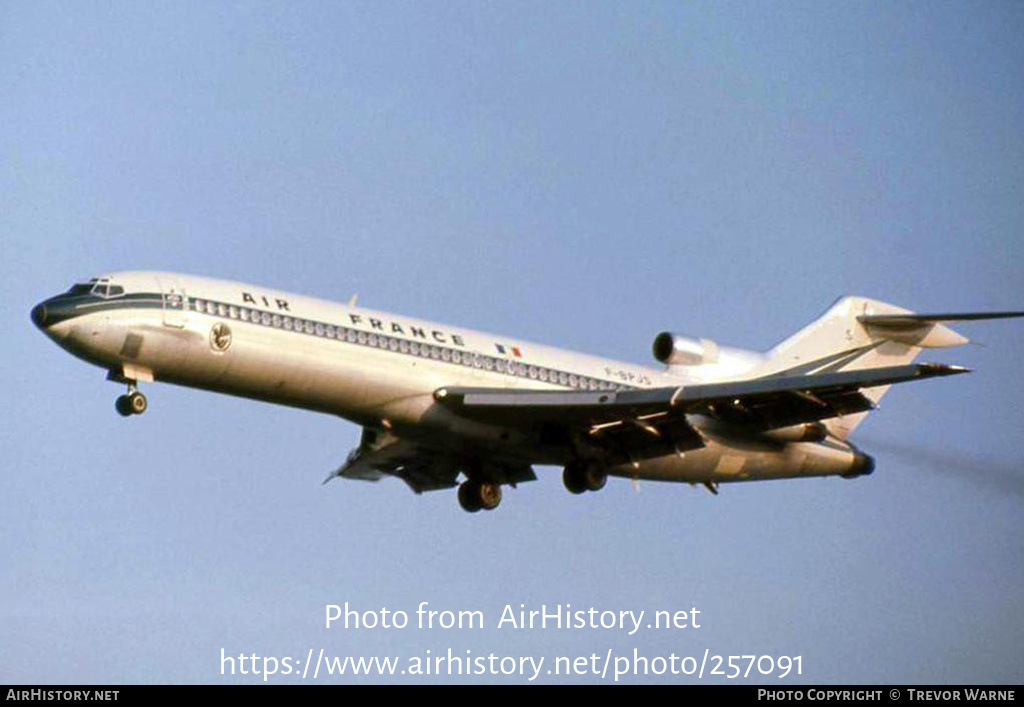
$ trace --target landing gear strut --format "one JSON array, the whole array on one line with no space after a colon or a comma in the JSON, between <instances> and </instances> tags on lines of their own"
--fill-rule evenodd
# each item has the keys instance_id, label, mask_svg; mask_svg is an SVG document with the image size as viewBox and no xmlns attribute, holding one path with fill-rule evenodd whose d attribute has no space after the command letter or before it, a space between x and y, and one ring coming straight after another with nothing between
<instances>
[{"instance_id":1,"label":"landing gear strut","mask_svg":"<svg viewBox=\"0 0 1024 707\"><path fill-rule=\"evenodd\" d=\"M118 413L125 417L133 415L140 415L146 411L148 407L148 402L144 394L137 390L134 383L129 383L127 394L119 396L115 402L115 407Z\"/></svg>"},{"instance_id":2,"label":"landing gear strut","mask_svg":"<svg viewBox=\"0 0 1024 707\"><path fill-rule=\"evenodd\" d=\"M571 462L565 466L563 473L563 482L568 491L574 494L581 494L587 491L599 491L604 487L607 481L607 473L597 465L580 462Z\"/></svg>"},{"instance_id":3,"label":"landing gear strut","mask_svg":"<svg viewBox=\"0 0 1024 707\"><path fill-rule=\"evenodd\" d=\"M502 497L502 492L500 484L492 483L482 483L470 479L463 482L458 489L458 500L463 509L469 512L476 512L480 510L493 510L500 504Z\"/></svg>"}]
</instances>

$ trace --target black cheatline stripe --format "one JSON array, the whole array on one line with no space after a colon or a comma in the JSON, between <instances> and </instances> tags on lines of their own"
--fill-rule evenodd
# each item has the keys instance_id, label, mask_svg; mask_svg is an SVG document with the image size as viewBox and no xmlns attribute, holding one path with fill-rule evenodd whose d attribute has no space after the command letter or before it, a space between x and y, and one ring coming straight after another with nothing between
<instances>
[{"instance_id":1,"label":"black cheatline stripe","mask_svg":"<svg viewBox=\"0 0 1024 707\"><path fill-rule=\"evenodd\" d=\"M107 299L95 295L73 296L58 296L45 302L47 310L47 326L97 312L104 312L120 309L133 308L137 309L162 308L163 304L160 295L140 294L134 295L125 295Z\"/></svg>"},{"instance_id":2,"label":"black cheatline stripe","mask_svg":"<svg viewBox=\"0 0 1024 707\"><path fill-rule=\"evenodd\" d=\"M636 390L635 386L585 375L441 345L372 332L347 326L311 320L289 314L276 313L251 307L224 303L200 297L189 296L183 299L183 306L168 311L208 316L232 322L241 322L355 345L513 377L540 381L577 389L602 390ZM92 295L76 298L86 300L72 305L74 312L60 321L87 314L125 309L164 309L163 296L159 293L134 293L107 299ZM282 322L286 319L303 322L302 330L284 328ZM340 330L345 331L345 339L325 336L328 328L336 332ZM197 300L214 307L215 313L209 312L206 307L200 312L196 307ZM410 353L414 344L420 351L429 346L430 355L426 357L419 353ZM385 346L370 344L370 337L375 337L375 341L385 341ZM554 381L550 375L542 379L539 374L542 370L549 374L554 373ZM235 319L230 316L232 308L240 314ZM257 313L259 321L254 321L248 313ZM574 376L579 384L574 386L569 382ZM274 316L279 318L280 326L274 326ZM530 368L537 372L536 376L529 376ZM407 342L406 350L402 351L401 342ZM561 374L566 375L566 383L561 382ZM492 368L486 368L486 361L491 361ZM245 320L241 318L242 311L247 312ZM222 306L226 314L219 314ZM596 387L588 385L592 381Z\"/></svg>"}]
</instances>

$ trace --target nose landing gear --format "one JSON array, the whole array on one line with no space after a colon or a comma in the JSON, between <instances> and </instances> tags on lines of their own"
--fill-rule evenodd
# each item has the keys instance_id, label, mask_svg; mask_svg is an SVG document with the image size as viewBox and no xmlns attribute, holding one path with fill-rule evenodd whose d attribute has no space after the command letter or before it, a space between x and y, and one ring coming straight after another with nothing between
<instances>
[{"instance_id":1,"label":"nose landing gear","mask_svg":"<svg viewBox=\"0 0 1024 707\"><path fill-rule=\"evenodd\" d=\"M115 402L115 407L118 413L125 417L133 415L140 415L146 411L148 407L148 402L144 394L137 390L134 384L130 383L128 387L128 393L117 398Z\"/></svg>"}]
</instances>

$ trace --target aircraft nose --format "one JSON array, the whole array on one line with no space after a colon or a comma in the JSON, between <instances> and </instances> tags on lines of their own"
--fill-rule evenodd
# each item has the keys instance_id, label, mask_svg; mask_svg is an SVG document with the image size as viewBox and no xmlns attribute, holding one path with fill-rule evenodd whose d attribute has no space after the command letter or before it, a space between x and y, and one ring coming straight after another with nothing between
<instances>
[{"instance_id":1,"label":"aircraft nose","mask_svg":"<svg viewBox=\"0 0 1024 707\"><path fill-rule=\"evenodd\" d=\"M47 322L47 308L45 302L36 305L31 311L31 319L36 326L41 329L45 329Z\"/></svg>"}]
</instances>

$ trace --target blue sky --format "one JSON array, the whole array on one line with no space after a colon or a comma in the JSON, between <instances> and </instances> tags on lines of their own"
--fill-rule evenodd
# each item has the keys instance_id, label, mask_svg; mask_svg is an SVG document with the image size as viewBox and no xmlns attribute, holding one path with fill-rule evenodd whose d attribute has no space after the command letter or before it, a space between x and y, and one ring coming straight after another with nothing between
<instances>
[{"instance_id":1,"label":"blue sky","mask_svg":"<svg viewBox=\"0 0 1024 707\"><path fill-rule=\"evenodd\" d=\"M926 357L971 366L975 374L894 389L853 438L879 460L872 477L734 485L715 498L698 487L612 482L599 494L569 496L556 469L539 468L539 481L507 493L499 511L484 516L462 513L451 492L414 496L400 482L319 484L358 441L358 428L344 420L158 384L147 386L151 409L143 418L120 419L103 373L65 354L30 325L29 307L80 279L105 270L156 268L230 278L383 309L646 363L654 334L669 329L763 350L811 320L841 293L863 294L919 310L1020 309L1024 303L1024 83L1024 8L1018 3L42 3L14 2L0 12L0 320L7 335L0 483L0 681L25 683L246 682L219 675L220 652L268 655L420 655L446 649L503 655L704 654L803 655L803 682L1020 682L1024 578L1021 323L970 323L960 329L982 344ZM514 631L493 628L504 604L622 610L701 609L702 629L676 632ZM482 609L489 627L474 632L324 630L325 603L360 607Z\"/></svg>"}]
</instances>

